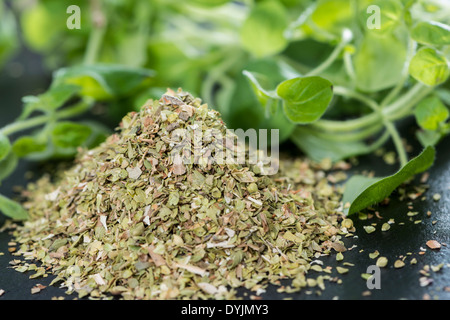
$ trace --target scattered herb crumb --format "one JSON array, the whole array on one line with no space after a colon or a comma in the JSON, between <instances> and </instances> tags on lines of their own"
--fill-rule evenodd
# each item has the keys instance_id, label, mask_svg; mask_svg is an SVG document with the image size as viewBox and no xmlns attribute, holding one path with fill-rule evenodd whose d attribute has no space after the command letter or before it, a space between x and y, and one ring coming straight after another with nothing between
<instances>
[{"instance_id":1,"label":"scattered herb crumb","mask_svg":"<svg viewBox=\"0 0 450 320\"><path fill-rule=\"evenodd\" d=\"M336 269L339 274L344 274L348 273L349 269L347 268L342 267L338 266L337 265Z\"/></svg>"},{"instance_id":2,"label":"scattered herb crumb","mask_svg":"<svg viewBox=\"0 0 450 320\"><path fill-rule=\"evenodd\" d=\"M427 246L431 249L439 249L441 248L441 244L438 241L434 240L428 240L426 243Z\"/></svg>"},{"instance_id":3,"label":"scattered herb crumb","mask_svg":"<svg viewBox=\"0 0 450 320\"><path fill-rule=\"evenodd\" d=\"M388 262L388 259L385 257L379 257L376 262L376 265L379 267L386 267Z\"/></svg>"},{"instance_id":4,"label":"scattered herb crumb","mask_svg":"<svg viewBox=\"0 0 450 320\"><path fill-rule=\"evenodd\" d=\"M373 251L375 252L369 253L369 257L370 259L374 259L378 257L380 253L379 252L378 250Z\"/></svg>"},{"instance_id":5,"label":"scattered herb crumb","mask_svg":"<svg viewBox=\"0 0 450 320\"><path fill-rule=\"evenodd\" d=\"M33 288L32 286L31 293L31 294L35 294L40 292L41 291L47 287L41 284L36 284Z\"/></svg>"},{"instance_id":6,"label":"scattered herb crumb","mask_svg":"<svg viewBox=\"0 0 450 320\"><path fill-rule=\"evenodd\" d=\"M367 233L369 234L374 232L375 230L376 232L376 228L374 226L370 225L368 226L363 226L363 227L366 232Z\"/></svg>"},{"instance_id":7,"label":"scattered herb crumb","mask_svg":"<svg viewBox=\"0 0 450 320\"><path fill-rule=\"evenodd\" d=\"M383 223L381 229L383 232L386 231L388 231L391 227L389 223Z\"/></svg>"}]
</instances>

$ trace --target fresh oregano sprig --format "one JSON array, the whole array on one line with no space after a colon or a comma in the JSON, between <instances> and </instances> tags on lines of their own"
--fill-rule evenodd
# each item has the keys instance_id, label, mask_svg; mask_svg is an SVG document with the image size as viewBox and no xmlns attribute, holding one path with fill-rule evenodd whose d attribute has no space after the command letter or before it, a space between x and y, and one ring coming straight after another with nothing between
<instances>
[{"instance_id":1,"label":"fresh oregano sprig","mask_svg":"<svg viewBox=\"0 0 450 320\"><path fill-rule=\"evenodd\" d=\"M421 21L413 0L405 4L398 1L375 1L374 5L380 5L384 23L375 30L349 22L342 30L339 38L332 34L322 35L338 42L333 51L323 62L314 68L306 71L283 59L278 64L280 73L286 79L278 83L263 81L270 76L257 70L246 70L242 73L247 77L262 107L281 108L286 118L296 125L289 138L309 156L318 161L326 157L336 161L353 156L371 153L391 139L395 147L400 162L399 171L390 177L369 179L357 176L348 181L344 200L349 202L348 214L354 213L382 200L398 186L415 174L430 168L434 159L434 147L442 137L450 133L449 112L436 90L448 80L450 73L448 54L450 46L450 25L436 21ZM396 122L410 116L414 116L420 129L417 133L417 137L424 147L424 151L414 159L410 160L400 134L397 129ZM367 110L358 117L344 120L327 117L331 104L344 104L348 101L355 101ZM300 23L295 24L295 28L314 27L329 13L324 11L323 3L314 4ZM345 71L337 74L341 78L336 78L336 69ZM448 89L443 88L444 96Z\"/></svg>"}]
</instances>

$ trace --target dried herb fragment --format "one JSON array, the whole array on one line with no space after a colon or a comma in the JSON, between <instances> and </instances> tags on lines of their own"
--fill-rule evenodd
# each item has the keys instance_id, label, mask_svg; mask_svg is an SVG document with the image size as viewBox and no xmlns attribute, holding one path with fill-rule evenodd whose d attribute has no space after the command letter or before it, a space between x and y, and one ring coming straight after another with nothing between
<instances>
[{"instance_id":1,"label":"dried herb fragment","mask_svg":"<svg viewBox=\"0 0 450 320\"><path fill-rule=\"evenodd\" d=\"M366 232L367 233L369 234L374 232L375 230L376 232L376 228L374 226L368 225L370 226L365 226L363 227Z\"/></svg>"},{"instance_id":2,"label":"dried herb fragment","mask_svg":"<svg viewBox=\"0 0 450 320\"><path fill-rule=\"evenodd\" d=\"M435 201L439 201L441 199L441 195L439 193L435 193L434 195L433 193L433 200Z\"/></svg>"},{"instance_id":3,"label":"dried herb fragment","mask_svg":"<svg viewBox=\"0 0 450 320\"><path fill-rule=\"evenodd\" d=\"M369 253L369 257L370 259L374 259L378 257L379 255L380 254L378 250L376 250L372 253Z\"/></svg>"},{"instance_id":4,"label":"dried herb fragment","mask_svg":"<svg viewBox=\"0 0 450 320\"><path fill-rule=\"evenodd\" d=\"M426 243L427 246L431 249L439 249L441 248L441 244L438 241L434 240L428 240Z\"/></svg>"},{"instance_id":5,"label":"dried herb fragment","mask_svg":"<svg viewBox=\"0 0 450 320\"><path fill-rule=\"evenodd\" d=\"M347 268L342 267L338 266L337 265L336 269L338 273L343 274L348 273L349 269Z\"/></svg>"},{"instance_id":6,"label":"dried herb fragment","mask_svg":"<svg viewBox=\"0 0 450 320\"><path fill-rule=\"evenodd\" d=\"M385 267L387 265L388 261L389 260L385 257L379 257L376 262L376 265L379 267Z\"/></svg>"}]
</instances>

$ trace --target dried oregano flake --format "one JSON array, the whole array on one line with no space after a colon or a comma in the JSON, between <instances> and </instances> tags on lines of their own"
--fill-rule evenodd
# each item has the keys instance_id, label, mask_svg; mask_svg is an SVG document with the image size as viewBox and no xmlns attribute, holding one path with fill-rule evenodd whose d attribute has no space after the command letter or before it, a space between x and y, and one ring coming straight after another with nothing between
<instances>
[{"instance_id":1,"label":"dried oregano flake","mask_svg":"<svg viewBox=\"0 0 450 320\"><path fill-rule=\"evenodd\" d=\"M117 132L95 149L80 151L73 166L51 178L47 176L28 186L24 205L31 218L13 232L19 247L16 255L25 257L25 262L14 265L18 271L30 270L33 260L42 264L35 274L42 276L46 270L56 276L52 284L59 282L70 292L82 297L108 299L114 296L124 299L236 299L236 288L243 287L260 294L268 284L279 284L279 279L292 279L292 291L316 284L320 288L325 277L311 279L309 270L323 271L330 268L310 264L314 260L335 250L341 252L346 250L340 238L354 228L339 209L341 194L328 184L327 176L321 168L304 159L298 159L280 162L280 170L276 176L262 175L260 166L247 162L243 163L215 162L215 157L220 156L220 146L231 146L235 136L229 133L218 112L210 109L198 99L185 92L169 90L161 99L148 101L139 112L132 112L124 117ZM198 148L198 129L201 134L201 149Z\"/></svg>"}]
</instances>

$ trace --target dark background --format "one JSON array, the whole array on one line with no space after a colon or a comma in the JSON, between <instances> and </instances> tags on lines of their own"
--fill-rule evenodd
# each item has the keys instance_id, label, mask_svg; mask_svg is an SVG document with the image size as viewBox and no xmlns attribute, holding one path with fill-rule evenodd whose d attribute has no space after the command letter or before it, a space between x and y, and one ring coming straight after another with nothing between
<instances>
[{"instance_id":1,"label":"dark background","mask_svg":"<svg viewBox=\"0 0 450 320\"><path fill-rule=\"evenodd\" d=\"M344 261L355 265L346 266L341 262L336 262L334 256L323 257L324 265L342 266L350 269L347 274L339 275L333 267L333 275L343 280L341 284L325 281L325 290L317 294L315 289L305 290L299 293L290 294L277 292L278 287L271 287L261 296L265 299L313 299L370 300L374 299L393 300L401 299L418 300L427 299L448 300L450 296L450 240L450 136L438 144L436 162L429 172L429 189L425 194L426 200L417 199L412 201L413 211L420 211L414 220L421 219L421 224L415 224L406 215L409 210L407 201L399 202L397 192L393 194L390 205L377 207L382 219L375 218L365 221L353 219L357 229L355 234L358 238L345 238L347 247L357 246L344 253ZM39 57L27 51L22 51L16 58L9 62L0 75L0 127L13 121L19 114L22 107L21 98L26 95L42 93L47 87L51 76L42 66ZM17 258L8 252L8 243L12 240L9 231L0 232L0 289L5 291L0 300L48 300L55 297L76 298L76 295L67 296L64 289L49 285L53 277L30 279L31 272L21 274L10 267L10 260ZM34 172L37 177L41 169L39 164L22 161L13 175L1 184L0 193L10 197L14 196L14 186L24 186L26 182L25 176L28 171ZM367 267L376 263L368 255L376 250L389 259L388 267L381 268L381 289L368 290L366 282L360 275L367 272ZM372 155L358 158L359 164L352 169L353 173L371 169L379 176L395 173L397 165L388 165L379 157ZM400 125L402 134L410 137L409 142L414 146L411 156L417 155L422 150L413 135L416 128L413 121L408 120ZM419 272L427 265L436 265L444 263L444 267L438 272L429 271L427 278L433 278L433 283L422 287L419 280L423 275ZM432 238L443 244L441 250L430 250L425 243ZM386 232L381 232L381 224L394 217L396 223ZM396 270L393 266L394 260L406 255L405 267ZM377 222L377 231L367 235L362 226ZM37 283L47 286L39 293L31 294L31 290ZM441 193L441 200L437 202L432 199L433 193ZM0 228L7 218L0 214ZM416 258L418 262L414 266L409 263L412 258ZM283 146L291 152L293 147L288 144ZM426 249L424 256L419 254L422 247ZM250 295L243 291L242 296L247 299ZM428 210L432 212L431 218L425 214ZM370 295L362 294L369 291ZM314 270L309 274L314 276Z\"/></svg>"}]
</instances>

